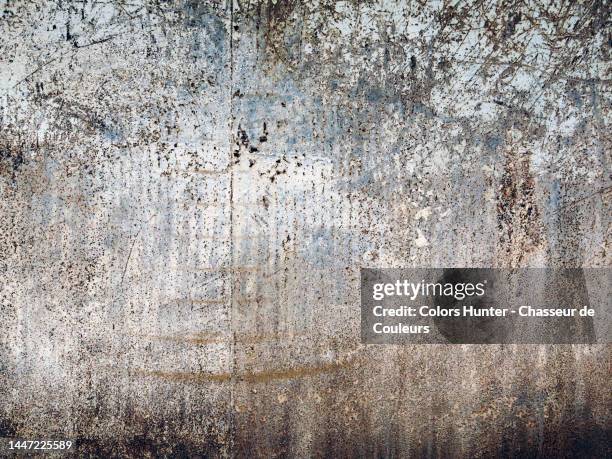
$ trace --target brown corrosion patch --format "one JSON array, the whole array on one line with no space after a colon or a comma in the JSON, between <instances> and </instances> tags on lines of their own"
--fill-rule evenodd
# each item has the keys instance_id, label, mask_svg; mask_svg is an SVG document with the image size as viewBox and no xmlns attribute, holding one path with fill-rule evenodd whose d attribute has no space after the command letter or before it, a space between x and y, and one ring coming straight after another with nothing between
<instances>
[{"instance_id":1,"label":"brown corrosion patch","mask_svg":"<svg viewBox=\"0 0 612 459\"><path fill-rule=\"evenodd\" d=\"M141 370L135 370L134 373L139 376L153 377L173 382L198 383L207 382L218 382L220 383L230 381L231 377L230 373L217 373L195 372L180 372Z\"/></svg>"},{"instance_id":2,"label":"brown corrosion patch","mask_svg":"<svg viewBox=\"0 0 612 459\"><path fill-rule=\"evenodd\" d=\"M500 233L500 243L510 257L513 263L519 263L528 254L536 249L541 242L538 225L540 217L540 213L535 201L535 181L530 169L530 155L521 155L516 152L507 152L506 160L497 198L497 220Z\"/></svg>"},{"instance_id":3,"label":"brown corrosion patch","mask_svg":"<svg viewBox=\"0 0 612 459\"><path fill-rule=\"evenodd\" d=\"M258 372L244 372L236 374L234 378L237 381L251 383L263 383L280 380L288 380L316 376L320 374L328 373L338 371L349 366L350 362L336 362L315 366L310 366L282 369L266 370ZM232 374L228 372L222 373L192 372L149 370L135 370L134 373L139 376L152 377L179 383L196 383L215 382L220 383L227 382L232 380Z\"/></svg>"}]
</instances>

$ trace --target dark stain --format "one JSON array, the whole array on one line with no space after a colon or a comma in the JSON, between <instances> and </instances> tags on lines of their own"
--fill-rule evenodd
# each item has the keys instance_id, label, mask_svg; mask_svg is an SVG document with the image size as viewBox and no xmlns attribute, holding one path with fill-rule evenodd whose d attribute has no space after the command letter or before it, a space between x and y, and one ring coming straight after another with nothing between
<instances>
[{"instance_id":1,"label":"dark stain","mask_svg":"<svg viewBox=\"0 0 612 459\"><path fill-rule=\"evenodd\" d=\"M516 152L511 152L506 154L504 170L499 187L497 198L497 220L499 232L499 240L501 245L508 254L513 253L519 258L515 261L519 262L528 254L538 247L541 241L539 225L540 221L540 213L535 198L535 181L530 171L530 155L521 155Z\"/></svg>"},{"instance_id":2,"label":"dark stain","mask_svg":"<svg viewBox=\"0 0 612 459\"><path fill-rule=\"evenodd\" d=\"M250 143L249 137L246 131L239 125L238 127L237 134L237 139L236 143L240 146L241 145L248 148Z\"/></svg>"},{"instance_id":3,"label":"dark stain","mask_svg":"<svg viewBox=\"0 0 612 459\"><path fill-rule=\"evenodd\" d=\"M520 22L522 18L521 14L522 13L518 12L512 15L511 15L509 19L507 20L505 29L503 34L503 38L506 39L512 36L515 32L516 27Z\"/></svg>"},{"instance_id":4,"label":"dark stain","mask_svg":"<svg viewBox=\"0 0 612 459\"><path fill-rule=\"evenodd\" d=\"M0 417L0 438L15 438L17 433L17 429L15 425L8 419Z\"/></svg>"},{"instance_id":5,"label":"dark stain","mask_svg":"<svg viewBox=\"0 0 612 459\"><path fill-rule=\"evenodd\" d=\"M26 161L24 153L33 147L9 126L0 127L2 133L0 136L0 176L10 177L13 182L15 182L17 174Z\"/></svg>"},{"instance_id":6,"label":"dark stain","mask_svg":"<svg viewBox=\"0 0 612 459\"><path fill-rule=\"evenodd\" d=\"M261 19L265 20L265 26L264 35L268 54L273 56L278 60L291 65L294 59L293 55L298 51L294 49L294 44L295 40L291 39L298 33L299 23L292 16L295 10L300 7L300 2L296 0L282 0L275 2L264 2Z\"/></svg>"},{"instance_id":7,"label":"dark stain","mask_svg":"<svg viewBox=\"0 0 612 459\"><path fill-rule=\"evenodd\" d=\"M112 441L103 438L79 437L75 440L74 455L78 457L93 458L101 457L116 458L156 458L160 457L175 458L200 458L221 457L226 446L218 440L218 436L211 432L208 437L201 439L195 439L183 438L178 430L169 434L167 427L161 426L149 426L145 424L141 429L143 433L138 433L124 439Z\"/></svg>"}]
</instances>

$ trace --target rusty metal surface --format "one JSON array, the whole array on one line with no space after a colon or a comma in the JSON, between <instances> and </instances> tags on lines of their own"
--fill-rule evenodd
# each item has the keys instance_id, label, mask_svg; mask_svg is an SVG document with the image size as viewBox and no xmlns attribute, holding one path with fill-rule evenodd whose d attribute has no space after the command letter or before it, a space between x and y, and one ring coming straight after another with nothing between
<instances>
[{"instance_id":1,"label":"rusty metal surface","mask_svg":"<svg viewBox=\"0 0 612 459\"><path fill-rule=\"evenodd\" d=\"M610 266L610 19L608 2L500 1L234 1L4 1L0 2L0 436L78 438L79 454L100 456L383 457L609 457L609 346L537 346L364 346L359 336L359 267L420 267Z\"/></svg>"}]
</instances>

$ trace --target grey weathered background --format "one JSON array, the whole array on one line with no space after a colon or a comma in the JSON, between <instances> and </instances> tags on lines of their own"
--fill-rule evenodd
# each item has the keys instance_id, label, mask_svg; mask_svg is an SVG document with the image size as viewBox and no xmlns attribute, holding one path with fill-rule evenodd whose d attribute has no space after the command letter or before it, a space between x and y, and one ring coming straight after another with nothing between
<instances>
[{"instance_id":1,"label":"grey weathered background","mask_svg":"<svg viewBox=\"0 0 612 459\"><path fill-rule=\"evenodd\" d=\"M78 437L82 454L150 455L387 457L610 456L610 355L608 346L362 346L359 341L359 267L411 267L610 266L610 18L608 1L496 1L233 1L2 1L0 5L0 435L29 438Z\"/></svg>"}]
</instances>

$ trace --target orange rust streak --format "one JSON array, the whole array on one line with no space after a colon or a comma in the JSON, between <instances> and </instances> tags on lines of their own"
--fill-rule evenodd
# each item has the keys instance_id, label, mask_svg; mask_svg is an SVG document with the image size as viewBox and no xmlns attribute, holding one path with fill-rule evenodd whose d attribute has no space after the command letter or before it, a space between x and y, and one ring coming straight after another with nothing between
<instances>
[{"instance_id":1,"label":"orange rust streak","mask_svg":"<svg viewBox=\"0 0 612 459\"><path fill-rule=\"evenodd\" d=\"M137 370L136 373L142 376L150 376L174 382L192 382L196 383L201 382L226 382L231 379L231 375L228 373L216 373L218 374L199 372L177 372L157 371Z\"/></svg>"},{"instance_id":2,"label":"orange rust streak","mask_svg":"<svg viewBox=\"0 0 612 459\"><path fill-rule=\"evenodd\" d=\"M303 378L331 372L338 371L350 365L348 362L337 362L329 364L317 366L270 370L258 372L246 372L235 375L238 381L250 383L264 383L272 381ZM198 383L205 382L228 382L232 378L230 373L181 372L136 370L136 374L144 376L154 377L174 382Z\"/></svg>"}]
</instances>

